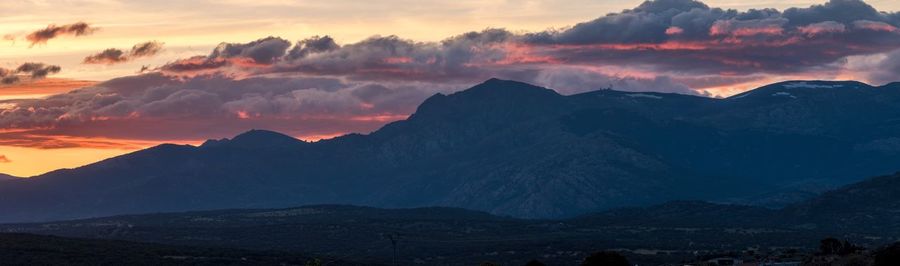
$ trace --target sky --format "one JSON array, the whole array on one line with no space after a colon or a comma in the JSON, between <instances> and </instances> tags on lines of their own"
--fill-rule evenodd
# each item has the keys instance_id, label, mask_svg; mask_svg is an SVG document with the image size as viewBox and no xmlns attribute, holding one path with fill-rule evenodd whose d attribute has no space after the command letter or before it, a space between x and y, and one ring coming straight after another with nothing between
<instances>
[{"instance_id":1,"label":"sky","mask_svg":"<svg viewBox=\"0 0 900 266\"><path fill-rule=\"evenodd\" d=\"M704 0L653 0L436 1L420 0L351 1L225 0L214 1L44 0L11 0L0 12L0 173L30 176L61 168L74 167L162 143L199 144L205 140L229 137L251 129L270 129L312 141L352 132L368 133L389 122L407 118L421 101L436 93L453 93L492 77L524 81L571 94L606 88L629 91L654 91L722 98L773 82L799 79L860 80L877 86L896 81L900 68L900 1L890 0Z\"/></svg>"}]
</instances>

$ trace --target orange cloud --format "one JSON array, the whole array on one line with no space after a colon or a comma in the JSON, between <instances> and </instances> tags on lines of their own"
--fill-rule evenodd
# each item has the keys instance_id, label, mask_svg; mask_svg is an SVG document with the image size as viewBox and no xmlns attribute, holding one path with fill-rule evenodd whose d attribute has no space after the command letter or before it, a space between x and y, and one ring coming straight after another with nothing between
<instances>
[{"instance_id":1,"label":"orange cloud","mask_svg":"<svg viewBox=\"0 0 900 266\"><path fill-rule=\"evenodd\" d=\"M55 94L67 92L74 89L91 86L98 82L93 81L79 80L60 78L48 78L28 83L23 83L4 86L0 86L0 100L7 98L22 98L23 96L27 96L27 98L35 98Z\"/></svg>"},{"instance_id":2,"label":"orange cloud","mask_svg":"<svg viewBox=\"0 0 900 266\"><path fill-rule=\"evenodd\" d=\"M13 162L4 155L0 155L0 163L10 163Z\"/></svg>"}]
</instances>

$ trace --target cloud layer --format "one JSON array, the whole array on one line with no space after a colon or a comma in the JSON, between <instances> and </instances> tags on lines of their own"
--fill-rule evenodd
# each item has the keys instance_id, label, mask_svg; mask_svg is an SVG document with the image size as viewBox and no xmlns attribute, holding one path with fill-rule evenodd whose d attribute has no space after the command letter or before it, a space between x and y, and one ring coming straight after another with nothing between
<instances>
[{"instance_id":1,"label":"cloud layer","mask_svg":"<svg viewBox=\"0 0 900 266\"><path fill-rule=\"evenodd\" d=\"M314 36L294 42L278 37L267 37L246 43L222 43L208 53L175 60L149 70L148 74L120 78L45 99L0 101L0 129L5 129L7 139L17 139L14 145L46 148L65 147L85 142L68 142L46 136L95 137L122 139L193 139L226 136L252 128L269 128L312 138L350 132L366 132L410 114L420 102L432 94L458 91L491 77L519 80L552 88L566 95L604 88L631 91L654 91L701 95L723 87L762 82L787 76L823 79L850 77L878 83L893 82L900 70L900 14L881 12L858 0L834 0L807 8L734 10L715 8L694 0L652 0L637 7L564 28L521 34L501 29L489 29L452 36L438 42L420 42L396 36L373 36L358 42L341 44L329 36ZM129 52L112 48L84 59L85 63L114 64L157 53L162 44L150 43L133 47ZM14 76L26 76L34 72L15 72Z\"/></svg>"},{"instance_id":2,"label":"cloud layer","mask_svg":"<svg viewBox=\"0 0 900 266\"><path fill-rule=\"evenodd\" d=\"M878 11L859 0L835 0L806 8L793 8L782 11L771 9L752 9L747 11L713 8L694 0L650 0L633 9L611 14L567 28L533 33L517 34L501 29L491 29L454 36L439 42L418 42L394 36L375 36L356 43L338 45L330 36L315 37L299 41L291 49L289 41L280 38L270 37L244 44L221 44L212 54L175 61L159 69L170 74L226 73L237 76L249 76L270 73L291 73L309 75L341 76L362 80L475 80L507 72L577 66L605 70L605 74L635 77L637 73L651 73L643 78L671 77L697 89L703 89L704 82L694 83L697 78L731 77L735 80L745 80L749 77L765 75L833 77L843 71L846 57L889 52L900 46L900 15Z\"/></svg>"}]
</instances>

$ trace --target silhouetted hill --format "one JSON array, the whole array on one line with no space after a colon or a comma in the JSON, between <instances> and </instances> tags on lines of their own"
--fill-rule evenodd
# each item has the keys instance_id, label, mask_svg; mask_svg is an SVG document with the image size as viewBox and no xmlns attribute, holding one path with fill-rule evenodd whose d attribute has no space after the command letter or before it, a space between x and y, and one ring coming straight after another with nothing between
<instances>
[{"instance_id":1,"label":"silhouetted hill","mask_svg":"<svg viewBox=\"0 0 900 266\"><path fill-rule=\"evenodd\" d=\"M900 169L900 109L894 107L900 100L900 88L897 84L875 87L856 82L793 81L774 84L726 99L717 99L665 93L641 93L604 90L568 96L547 89L518 82L493 79L458 93L430 97L406 120L391 123L368 135L354 134L309 144L275 132L254 130L228 140L212 140L200 146L162 145L78 168L51 172L22 182L0 183L0 221L35 221L106 216L119 214L237 208L277 208L313 204L350 204L391 207L449 206L485 211L494 214L533 218L568 217L601 210L635 206L648 206L675 200L700 200L781 206L805 199L826 189Z\"/></svg>"},{"instance_id":2,"label":"silhouetted hill","mask_svg":"<svg viewBox=\"0 0 900 266\"><path fill-rule=\"evenodd\" d=\"M810 200L787 207L785 210L795 223L803 223L804 227L817 228L841 232L877 232L885 236L891 236L900 234L900 173L873 178L835 190L827 192Z\"/></svg>"},{"instance_id":3,"label":"silhouetted hill","mask_svg":"<svg viewBox=\"0 0 900 266\"><path fill-rule=\"evenodd\" d=\"M6 174L4 174L0 173L0 181L11 180L16 180L20 178L18 177Z\"/></svg>"},{"instance_id":4,"label":"silhouetted hill","mask_svg":"<svg viewBox=\"0 0 900 266\"><path fill-rule=\"evenodd\" d=\"M252 130L237 136L232 139L208 140L199 147L204 148L211 148L215 147L222 148L234 148L257 149L289 149L302 147L307 143L283 134L275 132L263 130Z\"/></svg>"}]
</instances>

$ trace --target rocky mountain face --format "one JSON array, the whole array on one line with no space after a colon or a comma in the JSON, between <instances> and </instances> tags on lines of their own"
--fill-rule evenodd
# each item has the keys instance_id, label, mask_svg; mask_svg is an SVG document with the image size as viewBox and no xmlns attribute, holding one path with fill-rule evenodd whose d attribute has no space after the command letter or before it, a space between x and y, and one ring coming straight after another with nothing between
<instances>
[{"instance_id":1,"label":"rocky mountain face","mask_svg":"<svg viewBox=\"0 0 900 266\"><path fill-rule=\"evenodd\" d=\"M485 211L495 214L529 218L565 217L612 208L652 205L673 200L705 200L782 205L807 198L822 190L900 169L900 107L900 83L877 87L855 82L794 81L774 84L725 99L656 93L638 93L604 90L568 96L547 89L517 82L492 79L465 91L428 98L408 120L394 122L368 135L353 134L309 144L274 132L254 130L230 139L208 141L200 146L163 145L74 169L55 171L22 182L0 183L0 221L36 221L135 213L233 208L271 208L323 203L355 204L385 207L449 206Z\"/></svg>"}]
</instances>

